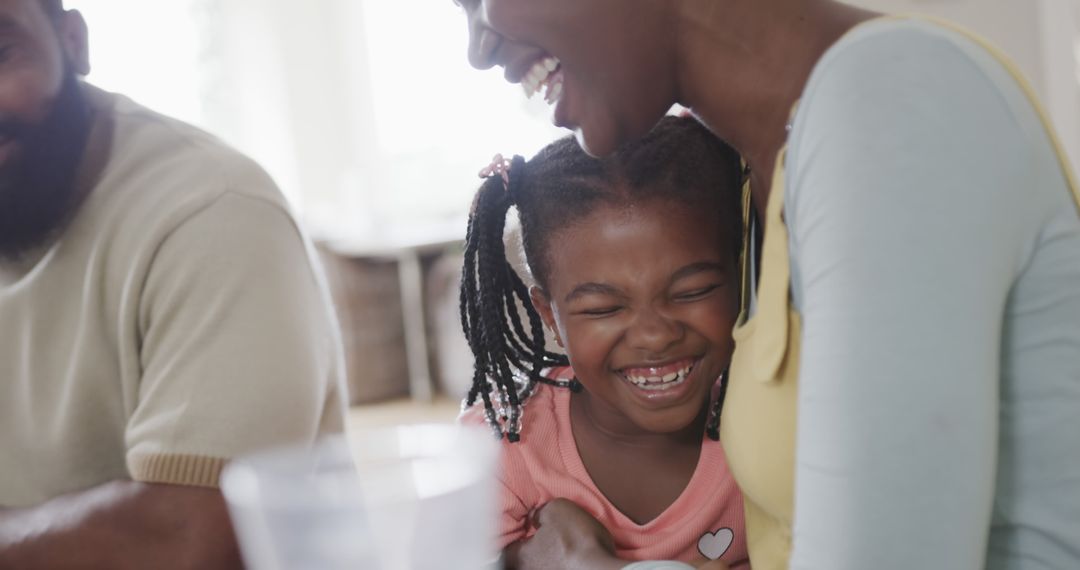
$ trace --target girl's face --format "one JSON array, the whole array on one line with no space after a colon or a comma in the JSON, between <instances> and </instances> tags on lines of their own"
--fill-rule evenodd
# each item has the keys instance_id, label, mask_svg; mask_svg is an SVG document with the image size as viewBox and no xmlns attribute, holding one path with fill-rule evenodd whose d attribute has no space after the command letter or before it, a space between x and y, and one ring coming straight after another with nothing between
<instances>
[{"instance_id":1,"label":"girl's face","mask_svg":"<svg viewBox=\"0 0 1080 570\"><path fill-rule=\"evenodd\" d=\"M643 135L662 117L675 101L674 64L669 60L673 43L669 30L664 27L667 0L456 0L466 12L470 35L469 58L474 68L487 69L497 65L504 68L506 79L513 83L539 85L540 93L552 104L554 124L574 130L583 148L593 156L607 155L621 143Z\"/></svg>"},{"instance_id":2,"label":"girl's face","mask_svg":"<svg viewBox=\"0 0 1080 570\"><path fill-rule=\"evenodd\" d=\"M601 207L587 217L551 235L547 244L549 276L546 291L534 290L533 300L548 327L554 330L590 400L589 405L616 423L607 427L626 433L671 433L687 427L699 416L714 384L728 364L733 348L731 332L737 313L738 284L732 247L722 241L718 214L654 200L631 207Z\"/></svg>"}]
</instances>

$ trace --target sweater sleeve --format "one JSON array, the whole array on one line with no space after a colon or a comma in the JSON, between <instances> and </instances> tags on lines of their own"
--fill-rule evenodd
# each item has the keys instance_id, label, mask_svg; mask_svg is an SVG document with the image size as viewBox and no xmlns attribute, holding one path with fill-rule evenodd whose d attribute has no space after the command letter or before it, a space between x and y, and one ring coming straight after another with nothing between
<instances>
[{"instance_id":1,"label":"sweater sleeve","mask_svg":"<svg viewBox=\"0 0 1080 570\"><path fill-rule=\"evenodd\" d=\"M137 402L126 426L127 464L134 480L216 487L220 470L228 459L273 445L310 442L321 434L343 430L344 402L340 339L316 260L290 214L281 205L255 196L227 191L182 222L159 246L145 281L139 315L141 376Z\"/></svg>"},{"instance_id":2,"label":"sweater sleeve","mask_svg":"<svg viewBox=\"0 0 1080 570\"><path fill-rule=\"evenodd\" d=\"M1005 106L994 78L951 38L910 30L863 33L819 64L803 98L789 147L786 216L790 231L794 300L803 317L796 465L796 499L791 568L983 568L995 486L1003 315L1010 289L1030 246L1030 211L1021 192L1029 178L1028 136Z\"/></svg>"}]
</instances>

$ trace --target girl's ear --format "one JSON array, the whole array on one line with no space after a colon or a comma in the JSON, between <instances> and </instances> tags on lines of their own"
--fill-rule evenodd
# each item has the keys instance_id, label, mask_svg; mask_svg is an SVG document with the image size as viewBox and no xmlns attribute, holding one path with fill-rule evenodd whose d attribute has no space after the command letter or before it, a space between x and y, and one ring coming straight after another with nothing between
<instances>
[{"instance_id":1,"label":"girl's ear","mask_svg":"<svg viewBox=\"0 0 1080 570\"><path fill-rule=\"evenodd\" d=\"M551 302L546 293L538 286L530 286L530 296L533 306L539 314L544 324L552 333L556 342L560 347L564 347L556 325L552 306Z\"/></svg>"}]
</instances>

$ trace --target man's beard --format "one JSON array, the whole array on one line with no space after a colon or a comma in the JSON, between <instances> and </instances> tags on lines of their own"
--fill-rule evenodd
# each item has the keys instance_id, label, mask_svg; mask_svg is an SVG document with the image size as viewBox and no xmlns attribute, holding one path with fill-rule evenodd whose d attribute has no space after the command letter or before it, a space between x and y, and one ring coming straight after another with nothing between
<instances>
[{"instance_id":1,"label":"man's beard","mask_svg":"<svg viewBox=\"0 0 1080 570\"><path fill-rule=\"evenodd\" d=\"M72 217L80 202L76 182L76 174L84 152L92 123L92 111L74 72L67 72L58 95L45 119L36 124L0 119L0 136L10 137L17 145L7 164L0 166L0 260L13 260L46 243L56 235Z\"/></svg>"}]
</instances>

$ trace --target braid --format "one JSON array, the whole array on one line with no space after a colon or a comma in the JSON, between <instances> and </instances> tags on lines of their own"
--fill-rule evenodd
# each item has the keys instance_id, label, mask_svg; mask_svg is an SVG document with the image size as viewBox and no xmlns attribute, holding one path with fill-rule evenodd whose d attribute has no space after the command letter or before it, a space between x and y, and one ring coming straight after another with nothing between
<instances>
[{"instance_id":1,"label":"braid","mask_svg":"<svg viewBox=\"0 0 1080 570\"><path fill-rule=\"evenodd\" d=\"M475 360L473 383L466 399L466 407L475 404L478 397L483 400L486 418L500 439L505 434L511 443L520 439L523 402L535 382L544 380L541 373L545 367L566 365L566 358L546 352L542 320L530 301L528 289L507 260L503 238L507 211L512 204L514 182L508 190L499 177L488 178L478 192L468 226L461 286L460 303L462 327ZM511 175L518 180L525 175L523 158L517 157ZM527 332L518 312L523 307L529 319L529 328Z\"/></svg>"},{"instance_id":2,"label":"braid","mask_svg":"<svg viewBox=\"0 0 1080 570\"><path fill-rule=\"evenodd\" d=\"M717 392L716 398L710 406L706 428L706 433L708 437L714 441L719 441L720 437L719 435L720 419L722 409L730 379L729 367L721 374L720 386Z\"/></svg>"}]
</instances>

